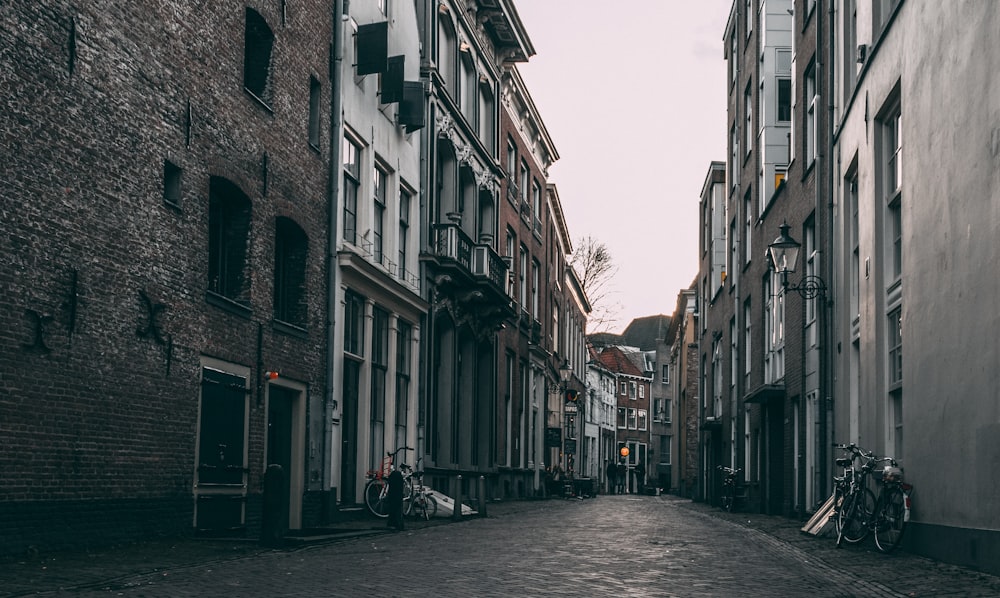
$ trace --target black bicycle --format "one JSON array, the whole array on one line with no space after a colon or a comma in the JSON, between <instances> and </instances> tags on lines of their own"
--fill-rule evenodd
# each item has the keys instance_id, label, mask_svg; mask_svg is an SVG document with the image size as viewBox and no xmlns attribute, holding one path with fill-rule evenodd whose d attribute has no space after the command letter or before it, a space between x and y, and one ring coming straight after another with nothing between
<instances>
[{"instance_id":1,"label":"black bicycle","mask_svg":"<svg viewBox=\"0 0 1000 598\"><path fill-rule=\"evenodd\" d=\"M848 486L847 494L843 496L842 507L837 510L838 533L837 547L843 539L852 543L860 542L870 534L874 535L876 547L883 552L889 552L895 549L901 541L905 525L910 517L912 485L903 482L901 469L892 457L876 457L873 453L857 450L857 454L865 461ZM869 475L875 479L879 486L878 498L868 489L866 480ZM884 462L884 467L877 467Z\"/></svg>"},{"instance_id":2,"label":"black bicycle","mask_svg":"<svg viewBox=\"0 0 1000 598\"><path fill-rule=\"evenodd\" d=\"M734 512L738 505L745 504L748 498L748 490L745 484L740 484L738 479L739 474L742 470L739 468L732 468L721 465L717 467L723 474L722 486L721 507L728 512Z\"/></svg>"}]
</instances>

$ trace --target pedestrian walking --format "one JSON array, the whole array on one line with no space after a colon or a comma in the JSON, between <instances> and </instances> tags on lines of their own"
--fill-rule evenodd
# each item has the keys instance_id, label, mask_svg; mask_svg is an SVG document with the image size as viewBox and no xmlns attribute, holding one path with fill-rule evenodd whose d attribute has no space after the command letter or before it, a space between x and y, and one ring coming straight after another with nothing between
<instances>
[{"instance_id":1,"label":"pedestrian walking","mask_svg":"<svg viewBox=\"0 0 1000 598\"><path fill-rule=\"evenodd\" d=\"M605 463L607 483L607 494L614 494L616 490L617 478L617 465L609 459Z\"/></svg>"},{"instance_id":2,"label":"pedestrian walking","mask_svg":"<svg viewBox=\"0 0 1000 598\"><path fill-rule=\"evenodd\" d=\"M640 459L635 466L636 486L636 492L641 494L644 490L645 486L645 476L646 472L644 462Z\"/></svg>"},{"instance_id":3,"label":"pedestrian walking","mask_svg":"<svg viewBox=\"0 0 1000 598\"><path fill-rule=\"evenodd\" d=\"M625 494L628 474L628 468L624 458L622 458L617 467L617 494Z\"/></svg>"},{"instance_id":4,"label":"pedestrian walking","mask_svg":"<svg viewBox=\"0 0 1000 598\"><path fill-rule=\"evenodd\" d=\"M388 518L387 526L394 528L399 531L404 530L403 508L404 479L402 473L397 469L393 469L388 478L387 504Z\"/></svg>"}]
</instances>

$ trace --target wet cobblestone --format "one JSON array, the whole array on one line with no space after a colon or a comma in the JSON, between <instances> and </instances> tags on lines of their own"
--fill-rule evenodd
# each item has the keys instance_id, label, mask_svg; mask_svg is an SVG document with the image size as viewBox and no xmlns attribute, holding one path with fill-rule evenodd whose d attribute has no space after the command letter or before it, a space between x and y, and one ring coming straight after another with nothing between
<instances>
[{"instance_id":1,"label":"wet cobblestone","mask_svg":"<svg viewBox=\"0 0 1000 598\"><path fill-rule=\"evenodd\" d=\"M69 555L5 564L0 576L1 595L78 596L430 596L808 596L812 598L852 596L1000 596L1000 578L901 552L884 556L868 544L836 550L833 540L801 534L798 523L785 518L728 513L672 496L651 497L625 495L583 500L548 500L490 504L488 517L410 525L404 533L385 532L382 521L361 520L292 548L264 549L253 543L186 541L150 543L87 555Z\"/></svg>"}]
</instances>

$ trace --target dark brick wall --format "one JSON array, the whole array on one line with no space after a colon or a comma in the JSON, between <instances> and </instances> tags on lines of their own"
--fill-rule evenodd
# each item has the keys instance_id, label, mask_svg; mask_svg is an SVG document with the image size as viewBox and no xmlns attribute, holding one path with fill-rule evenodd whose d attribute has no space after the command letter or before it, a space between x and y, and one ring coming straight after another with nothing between
<instances>
[{"instance_id":1,"label":"dark brick wall","mask_svg":"<svg viewBox=\"0 0 1000 598\"><path fill-rule=\"evenodd\" d=\"M0 131L3 143L0 253L6 257L0 271L0 466L0 501L26 515L0 519L0 536L35 544L80 534L113 538L144 531L143 520L158 531L190 531L199 395L200 357L206 355L252 368L249 448L250 492L258 491L263 467L264 414L257 397L258 363L310 387L309 429L321 431L323 372L327 167L325 142L319 151L308 146L309 76L322 82L325 107L329 105L330 6L289 4L284 15L276 2L216 2L197 6L181 1L85 2L15 2L0 9L0 84L6 97ZM209 176L225 176L250 197L252 218L249 245L250 310L237 314L206 302ZM306 332L288 335L272 324L274 225L278 215L292 218L308 235ZM260 12L274 30L273 101L268 109L242 89L244 20L247 3ZM163 160L183 169L179 208L163 203ZM63 516L53 533L40 514L52 509ZM306 465L310 488L320 484L319 462ZM149 310L141 293L163 307L150 327ZM324 113L322 139L327 139L328 116Z\"/></svg>"}]
</instances>

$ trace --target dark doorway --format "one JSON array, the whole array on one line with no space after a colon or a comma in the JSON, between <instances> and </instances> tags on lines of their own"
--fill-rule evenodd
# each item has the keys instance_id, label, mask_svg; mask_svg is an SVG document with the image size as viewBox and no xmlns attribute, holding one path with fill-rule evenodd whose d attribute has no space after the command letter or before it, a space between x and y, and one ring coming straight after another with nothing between
<instances>
[{"instance_id":1,"label":"dark doorway","mask_svg":"<svg viewBox=\"0 0 1000 598\"><path fill-rule=\"evenodd\" d=\"M289 529L289 508L293 500L290 494L292 469L293 417L293 403L298 393L293 390L270 384L267 432L267 465L279 465L285 474L281 476L282 486L279 491L283 508L280 514L280 518L277 522L281 529Z\"/></svg>"},{"instance_id":2,"label":"dark doorway","mask_svg":"<svg viewBox=\"0 0 1000 598\"><path fill-rule=\"evenodd\" d=\"M354 504L357 500L356 496L357 488L357 457L358 453L357 438L358 392L360 363L345 358L344 365L343 390L343 398L341 411L342 445L341 479L340 484L341 492L340 501L345 504Z\"/></svg>"}]
</instances>

